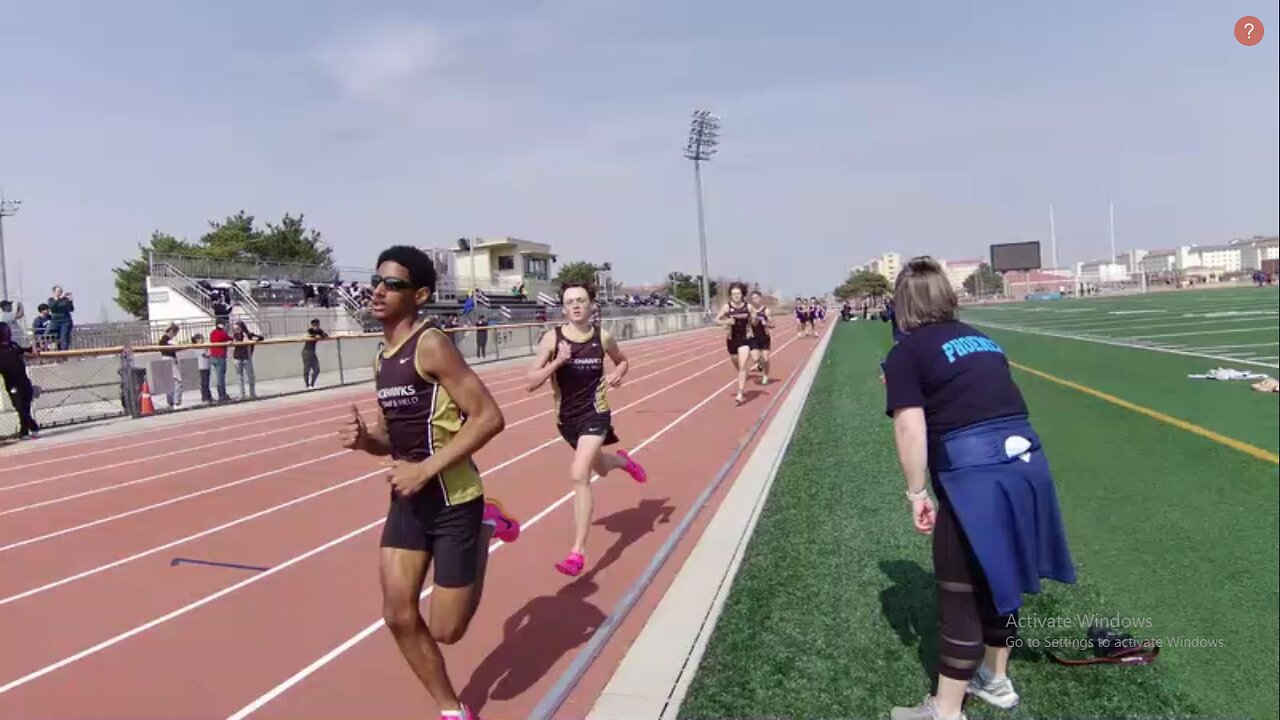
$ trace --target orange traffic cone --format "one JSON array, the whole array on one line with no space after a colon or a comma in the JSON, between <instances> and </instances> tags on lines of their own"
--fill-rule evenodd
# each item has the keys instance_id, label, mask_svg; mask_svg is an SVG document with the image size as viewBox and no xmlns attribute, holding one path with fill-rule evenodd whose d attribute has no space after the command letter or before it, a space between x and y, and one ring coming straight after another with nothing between
<instances>
[{"instance_id":1,"label":"orange traffic cone","mask_svg":"<svg viewBox=\"0 0 1280 720\"><path fill-rule=\"evenodd\" d=\"M154 414L155 410L152 400L148 382L144 380L141 387L140 408L140 416L148 416Z\"/></svg>"}]
</instances>

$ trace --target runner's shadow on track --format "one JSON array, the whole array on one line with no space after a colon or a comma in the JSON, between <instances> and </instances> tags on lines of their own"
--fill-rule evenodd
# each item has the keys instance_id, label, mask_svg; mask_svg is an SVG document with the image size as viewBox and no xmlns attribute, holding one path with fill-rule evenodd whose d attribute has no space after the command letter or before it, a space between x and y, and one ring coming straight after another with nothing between
<instances>
[{"instance_id":1,"label":"runner's shadow on track","mask_svg":"<svg viewBox=\"0 0 1280 720\"><path fill-rule=\"evenodd\" d=\"M555 595L538 597L531 600L508 619L504 625L504 640L477 667L460 696L475 712L481 711L489 700L511 700L525 692L547 673L562 656L586 642L606 618L606 614L587 599L598 590L598 586L585 576L562 587Z\"/></svg>"},{"instance_id":2,"label":"runner's shadow on track","mask_svg":"<svg viewBox=\"0 0 1280 720\"><path fill-rule=\"evenodd\" d=\"M605 620L607 615L587 599L599 589L594 580L600 572L620 559L627 548L656 529L657 525L668 523L676 508L665 499L644 499L636 506L595 520L594 524L617 536L612 544L584 575L564 586L555 595L533 598L505 622L503 641L479 665L460 696L478 713L489 700L509 700L519 696L545 676L561 657L587 642Z\"/></svg>"},{"instance_id":3,"label":"runner's shadow on track","mask_svg":"<svg viewBox=\"0 0 1280 720\"><path fill-rule=\"evenodd\" d=\"M880 598L883 615L903 646L917 644L917 654L923 670L931 683L936 681L936 664L938 644L936 589L933 575L917 563L903 560L880 561L879 568L894 584L880 593Z\"/></svg>"},{"instance_id":4,"label":"runner's shadow on track","mask_svg":"<svg viewBox=\"0 0 1280 720\"><path fill-rule=\"evenodd\" d=\"M668 524L676 508L668 503L669 497L658 500L652 499L641 500L636 507L623 510L596 520L592 523L618 536L597 562L591 564L589 571L582 577L585 579L592 579L619 559L627 548L643 537L655 531L658 524Z\"/></svg>"}]
</instances>

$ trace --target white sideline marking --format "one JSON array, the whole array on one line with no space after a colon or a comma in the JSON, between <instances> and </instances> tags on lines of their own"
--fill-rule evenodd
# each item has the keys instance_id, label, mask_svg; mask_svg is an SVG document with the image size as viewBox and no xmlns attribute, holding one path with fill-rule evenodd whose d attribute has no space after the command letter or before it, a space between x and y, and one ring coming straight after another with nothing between
<instances>
[{"instance_id":1,"label":"white sideline marking","mask_svg":"<svg viewBox=\"0 0 1280 720\"><path fill-rule=\"evenodd\" d=\"M969 324L981 327L988 327L1000 330L1085 342L1107 345L1118 347L1217 360L1227 360L1265 367L1278 368L1278 365L1244 360L1235 360L1224 356L1141 344L1138 343L1046 331L974 320L969 320Z\"/></svg>"}]
</instances>

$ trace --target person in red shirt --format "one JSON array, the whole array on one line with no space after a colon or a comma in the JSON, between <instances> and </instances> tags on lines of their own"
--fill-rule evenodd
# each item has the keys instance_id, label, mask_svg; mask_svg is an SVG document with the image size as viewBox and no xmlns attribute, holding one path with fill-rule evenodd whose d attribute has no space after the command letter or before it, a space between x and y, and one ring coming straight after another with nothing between
<instances>
[{"instance_id":1,"label":"person in red shirt","mask_svg":"<svg viewBox=\"0 0 1280 720\"><path fill-rule=\"evenodd\" d=\"M229 402L226 387L227 357L228 349L227 345L218 345L224 343L230 343L232 338L225 328L225 321L219 319L215 324L215 329L211 332L209 341L216 346L209 349L211 368L215 377L219 403Z\"/></svg>"}]
</instances>

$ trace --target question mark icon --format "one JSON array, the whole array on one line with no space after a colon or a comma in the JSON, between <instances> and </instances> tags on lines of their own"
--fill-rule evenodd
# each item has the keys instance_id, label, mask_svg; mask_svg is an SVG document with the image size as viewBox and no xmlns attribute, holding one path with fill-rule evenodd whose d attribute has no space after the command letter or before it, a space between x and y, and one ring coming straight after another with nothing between
<instances>
[{"instance_id":1,"label":"question mark icon","mask_svg":"<svg viewBox=\"0 0 1280 720\"><path fill-rule=\"evenodd\" d=\"M1256 45L1261 41L1264 34L1264 29L1260 20L1253 16L1246 16L1239 19L1236 24L1234 30L1235 37L1240 44L1246 46L1252 46Z\"/></svg>"}]
</instances>

